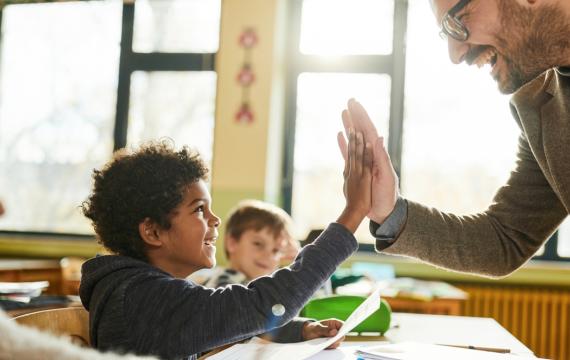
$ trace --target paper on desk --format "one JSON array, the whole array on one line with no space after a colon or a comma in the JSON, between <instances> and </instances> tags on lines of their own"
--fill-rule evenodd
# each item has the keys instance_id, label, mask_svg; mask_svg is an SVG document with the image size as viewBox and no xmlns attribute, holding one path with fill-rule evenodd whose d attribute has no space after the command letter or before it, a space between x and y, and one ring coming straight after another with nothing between
<instances>
[{"instance_id":1,"label":"paper on desk","mask_svg":"<svg viewBox=\"0 0 570 360\"><path fill-rule=\"evenodd\" d=\"M43 290L49 286L49 281L38 281L36 282L0 282L0 294L16 294L24 296L39 296Z\"/></svg>"},{"instance_id":2,"label":"paper on desk","mask_svg":"<svg viewBox=\"0 0 570 360\"><path fill-rule=\"evenodd\" d=\"M510 354L504 354L485 351L474 350L445 346L411 342L404 342L400 343L388 344L370 347L361 347L356 352L359 358L367 360L426 360L424 359L453 360L461 359L464 360L513 360L532 359L537 360L537 358Z\"/></svg>"},{"instance_id":3,"label":"paper on desk","mask_svg":"<svg viewBox=\"0 0 570 360\"><path fill-rule=\"evenodd\" d=\"M380 296L379 289L370 295L349 317L345 322L335 337L327 338L319 338L303 342L283 344L273 343L266 344L256 340L245 344L237 344L209 358L209 360L255 360L259 359L276 360L287 360L296 359L301 360L311 356L326 348L344 336L373 313L380 307Z\"/></svg>"}]
</instances>

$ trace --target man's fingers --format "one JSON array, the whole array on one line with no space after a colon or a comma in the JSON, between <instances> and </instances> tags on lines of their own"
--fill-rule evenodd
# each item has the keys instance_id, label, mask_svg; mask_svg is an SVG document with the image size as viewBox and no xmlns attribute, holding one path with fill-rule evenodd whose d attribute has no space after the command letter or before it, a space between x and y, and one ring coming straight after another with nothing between
<instances>
[{"instance_id":1,"label":"man's fingers","mask_svg":"<svg viewBox=\"0 0 570 360\"><path fill-rule=\"evenodd\" d=\"M356 135L356 152L355 167L354 169L356 174L359 176L362 174L363 168L364 148L364 144L363 135L361 132L357 132Z\"/></svg>"},{"instance_id":2,"label":"man's fingers","mask_svg":"<svg viewBox=\"0 0 570 360\"><path fill-rule=\"evenodd\" d=\"M348 150L349 158L348 156L349 162L349 174L353 172L355 170L356 156L356 136L355 132L353 128L350 128L349 131L349 152Z\"/></svg>"},{"instance_id":3,"label":"man's fingers","mask_svg":"<svg viewBox=\"0 0 570 360\"><path fill-rule=\"evenodd\" d=\"M373 158L374 156L372 147L369 142L366 142L365 144L363 162L363 171L366 172L371 172L373 163Z\"/></svg>"},{"instance_id":4,"label":"man's fingers","mask_svg":"<svg viewBox=\"0 0 570 360\"><path fill-rule=\"evenodd\" d=\"M378 159L380 162L379 166L384 167L386 166L391 167L391 160L388 152L385 146L384 145L384 138L379 136L378 141L378 154L374 154L375 156L378 155Z\"/></svg>"},{"instance_id":5,"label":"man's fingers","mask_svg":"<svg viewBox=\"0 0 570 360\"><path fill-rule=\"evenodd\" d=\"M377 131L373 123L368 114L364 108L359 102L354 99L350 99L348 103L348 112L354 128L358 131L362 131L364 133L366 140L372 143L378 136Z\"/></svg>"},{"instance_id":6,"label":"man's fingers","mask_svg":"<svg viewBox=\"0 0 570 360\"><path fill-rule=\"evenodd\" d=\"M337 141L341 155L342 155L345 162L345 168L348 155L348 146L345 138L342 131L339 131L337 135Z\"/></svg>"},{"instance_id":7,"label":"man's fingers","mask_svg":"<svg viewBox=\"0 0 570 360\"><path fill-rule=\"evenodd\" d=\"M349 111L345 109L345 110L342 111L342 115L341 115L346 137L348 138L349 130L349 129L354 128L354 125L351 118Z\"/></svg>"}]
</instances>

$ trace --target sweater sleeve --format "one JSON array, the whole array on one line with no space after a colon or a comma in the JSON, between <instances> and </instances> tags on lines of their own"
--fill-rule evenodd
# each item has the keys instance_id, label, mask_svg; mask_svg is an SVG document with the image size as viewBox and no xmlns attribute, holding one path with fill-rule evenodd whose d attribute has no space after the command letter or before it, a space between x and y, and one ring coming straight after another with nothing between
<instances>
[{"instance_id":1,"label":"sweater sleeve","mask_svg":"<svg viewBox=\"0 0 570 360\"><path fill-rule=\"evenodd\" d=\"M292 320L286 324L278 328L272 330L267 334L271 336L271 341L279 343L290 343L299 342L303 341L302 334L302 330L305 323L315 321L310 319L298 317Z\"/></svg>"},{"instance_id":2,"label":"sweater sleeve","mask_svg":"<svg viewBox=\"0 0 570 360\"><path fill-rule=\"evenodd\" d=\"M462 272L474 273L491 277L504 276L514 271L532 257L540 247L556 229L567 214L562 203L549 184L532 153L525 137L521 136L519 140L519 147L517 164L508 181L496 194L490 207L483 213L465 216L458 216L436 210L408 200L408 217L402 232L395 243L384 251L387 253L404 255L420 259L437 266Z\"/></svg>"},{"instance_id":3,"label":"sweater sleeve","mask_svg":"<svg viewBox=\"0 0 570 360\"><path fill-rule=\"evenodd\" d=\"M230 343L237 342L282 326L294 318L311 296L332 274L338 265L357 249L356 238L343 226L333 222L312 244L305 246L291 265L275 272L271 275L256 279L247 285L232 285L222 288L212 289L197 285L191 282L158 274L134 279L126 292L125 309L132 346L140 353L157 355L166 358L179 358L206 351Z\"/></svg>"}]
</instances>

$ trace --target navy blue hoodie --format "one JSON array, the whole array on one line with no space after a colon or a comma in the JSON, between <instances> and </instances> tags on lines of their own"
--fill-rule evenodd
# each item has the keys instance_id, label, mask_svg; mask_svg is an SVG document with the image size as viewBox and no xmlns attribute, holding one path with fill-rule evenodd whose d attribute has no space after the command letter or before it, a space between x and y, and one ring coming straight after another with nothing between
<instances>
[{"instance_id":1,"label":"navy blue hoodie","mask_svg":"<svg viewBox=\"0 0 570 360\"><path fill-rule=\"evenodd\" d=\"M286 326L302 308L312 295L332 274L338 265L356 250L357 243L353 235L342 225L333 222L312 244L305 246L292 264L267 276L256 279L246 286L236 285L216 289L206 288L187 280L178 279L147 263L129 257L114 255L96 257L83 264L80 296L83 304L90 314L90 334L92 345L99 349L158 356L164 359L195 359L197 355L223 345L243 340L278 327L284 327L275 331L277 341L286 342L301 341L301 332L304 321L294 321ZM272 307L278 304L283 306L286 312L280 316L273 316Z\"/></svg>"}]
</instances>

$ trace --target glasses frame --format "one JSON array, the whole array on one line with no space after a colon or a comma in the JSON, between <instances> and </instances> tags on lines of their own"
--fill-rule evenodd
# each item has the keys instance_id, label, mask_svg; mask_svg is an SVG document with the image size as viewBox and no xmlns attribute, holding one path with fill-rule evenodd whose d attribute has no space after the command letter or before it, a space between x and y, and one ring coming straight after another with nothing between
<instances>
[{"instance_id":1,"label":"glasses frame","mask_svg":"<svg viewBox=\"0 0 570 360\"><path fill-rule=\"evenodd\" d=\"M471 0L461 0L453 6L444 16L441 22L441 26L440 37L445 39L449 36L458 41L462 42L466 41L469 37L469 31L465 25L455 15L464 8Z\"/></svg>"}]
</instances>

